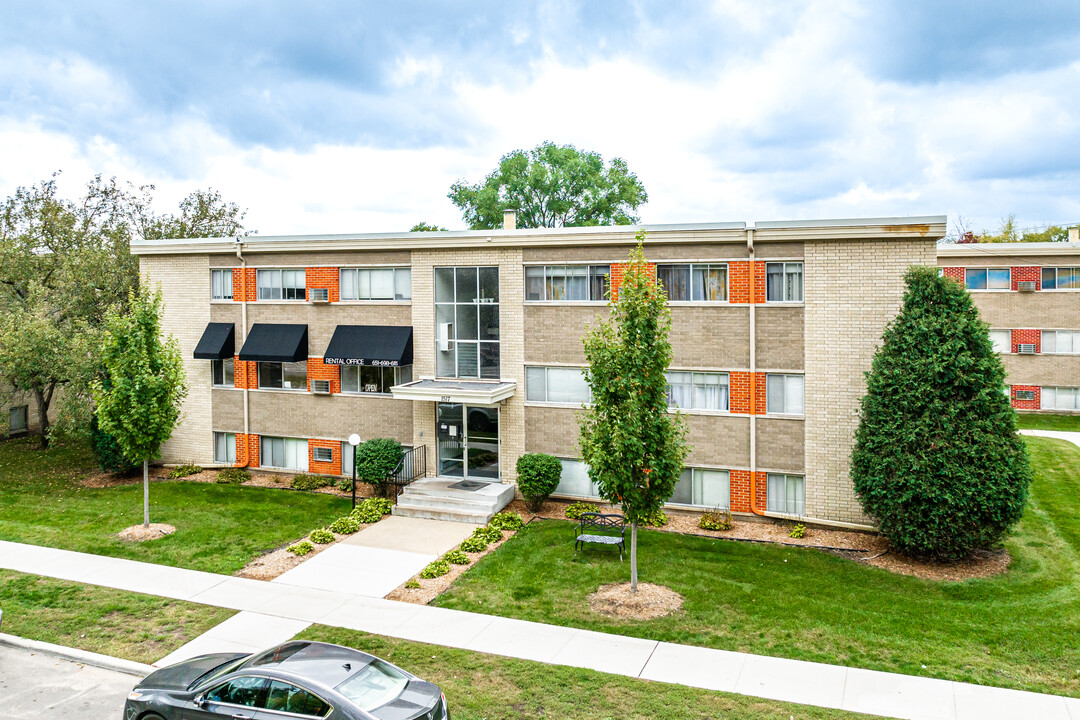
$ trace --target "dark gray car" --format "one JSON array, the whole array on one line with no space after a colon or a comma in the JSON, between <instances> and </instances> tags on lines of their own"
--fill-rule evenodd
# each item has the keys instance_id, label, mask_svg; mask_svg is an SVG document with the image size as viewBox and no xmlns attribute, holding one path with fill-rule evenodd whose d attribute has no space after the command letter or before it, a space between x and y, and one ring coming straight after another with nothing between
<instances>
[{"instance_id":1,"label":"dark gray car","mask_svg":"<svg viewBox=\"0 0 1080 720\"><path fill-rule=\"evenodd\" d=\"M445 697L438 687L371 655L353 649L330 644L304 641L291 641L258 654L207 654L159 670L145 677L128 696L123 720L278 720L314 718L336 720L449 720Z\"/></svg>"}]
</instances>

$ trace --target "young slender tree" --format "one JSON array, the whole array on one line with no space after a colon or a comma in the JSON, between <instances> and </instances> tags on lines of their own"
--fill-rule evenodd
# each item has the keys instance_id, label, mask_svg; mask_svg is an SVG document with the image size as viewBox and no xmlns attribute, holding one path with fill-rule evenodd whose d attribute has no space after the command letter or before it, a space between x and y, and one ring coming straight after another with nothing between
<instances>
[{"instance_id":1,"label":"young slender tree","mask_svg":"<svg viewBox=\"0 0 1080 720\"><path fill-rule=\"evenodd\" d=\"M187 393L184 370L178 344L174 337L162 339L160 326L161 294L157 289L150 290L144 281L140 289L130 294L126 313L110 311L106 319L106 330L102 350L102 361L110 381L108 388L99 380L93 388L100 428L114 437L126 458L142 461L144 480L144 526L149 527L149 496L148 461L157 456L163 443L170 437L180 418L181 404Z\"/></svg>"},{"instance_id":2,"label":"young slender tree","mask_svg":"<svg viewBox=\"0 0 1080 720\"><path fill-rule=\"evenodd\" d=\"M688 449L684 442L686 430L681 418L668 412L666 371L673 357L669 336L671 320L665 292L657 283L653 269L647 264L642 245L644 234L638 234L639 247L632 251L622 281L609 304L612 315L589 332L583 341L588 365L584 372L591 391L591 402L581 415L579 442L583 459L602 497L621 506L631 528L631 592L637 592L637 525L660 509L671 495L683 468Z\"/></svg>"},{"instance_id":3,"label":"young slender tree","mask_svg":"<svg viewBox=\"0 0 1080 720\"><path fill-rule=\"evenodd\" d=\"M1004 389L1005 371L970 295L958 282L939 276L937 268L918 267L909 270L902 310L885 332L883 344L873 361L852 456L851 475L855 490L866 512L878 520L882 532L896 548L909 555L941 560L960 559L979 548L993 547L1021 517L1032 473L1024 442L1017 436L1015 414Z\"/></svg>"}]
</instances>

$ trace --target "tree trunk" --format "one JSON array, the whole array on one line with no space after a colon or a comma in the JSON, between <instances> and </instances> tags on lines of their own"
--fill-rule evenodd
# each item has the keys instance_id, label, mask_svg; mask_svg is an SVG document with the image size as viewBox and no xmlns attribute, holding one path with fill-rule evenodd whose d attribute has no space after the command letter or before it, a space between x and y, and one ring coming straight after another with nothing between
<instances>
[{"instance_id":1,"label":"tree trunk","mask_svg":"<svg viewBox=\"0 0 1080 720\"><path fill-rule=\"evenodd\" d=\"M39 447L42 451L48 449L49 442L48 437L49 426L48 411L51 398L51 392L47 396L44 389L33 389L33 394L35 399L35 403L39 419L39 433L40 443Z\"/></svg>"},{"instance_id":2,"label":"tree trunk","mask_svg":"<svg viewBox=\"0 0 1080 720\"><path fill-rule=\"evenodd\" d=\"M148 459L144 459L143 464L144 490L144 527L149 529L149 490L148 467Z\"/></svg>"},{"instance_id":3,"label":"tree trunk","mask_svg":"<svg viewBox=\"0 0 1080 720\"><path fill-rule=\"evenodd\" d=\"M636 593L638 584L637 561L637 522L631 522L631 547L630 552L631 574L631 592Z\"/></svg>"}]
</instances>

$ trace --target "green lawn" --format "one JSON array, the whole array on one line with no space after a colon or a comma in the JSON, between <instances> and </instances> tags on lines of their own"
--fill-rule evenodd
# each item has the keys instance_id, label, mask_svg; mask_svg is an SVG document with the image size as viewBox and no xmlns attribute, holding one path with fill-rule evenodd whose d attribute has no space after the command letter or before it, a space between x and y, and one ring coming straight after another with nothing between
<instances>
[{"instance_id":1,"label":"green lawn","mask_svg":"<svg viewBox=\"0 0 1080 720\"><path fill-rule=\"evenodd\" d=\"M313 625L297 637L346 645L380 656L440 686L446 696L454 720L485 720L539 718L573 718L577 720L639 719L660 720L708 719L743 720L839 719L870 720L871 716L657 683L570 667L550 665L383 637L349 630Z\"/></svg>"},{"instance_id":2,"label":"green lawn","mask_svg":"<svg viewBox=\"0 0 1080 720\"><path fill-rule=\"evenodd\" d=\"M86 650L145 663L155 662L234 614L231 610L19 573L0 569L0 607L3 611L3 632L27 638Z\"/></svg>"},{"instance_id":3,"label":"green lawn","mask_svg":"<svg viewBox=\"0 0 1080 720\"><path fill-rule=\"evenodd\" d=\"M173 524L178 531L169 537L142 543L126 543L114 537L120 530L142 522L142 483L102 489L80 487L76 479L95 469L90 452L77 444L55 445L46 452L38 451L33 440L0 441L0 539L227 574L236 572L257 555L294 540L348 512L349 501L325 494L180 481L154 482L150 488L150 521Z\"/></svg>"},{"instance_id":4,"label":"green lawn","mask_svg":"<svg viewBox=\"0 0 1080 720\"><path fill-rule=\"evenodd\" d=\"M669 586L687 598L682 612L655 621L616 621L592 614L585 598L601 584L629 580L628 563L620 563L617 554L594 549L573 561L574 524L561 521L535 521L467 572L433 605L688 644L1060 694L1080 695L1080 471L1080 448L1062 441L1029 438L1036 476L1025 517L1007 545L1015 560L1008 572L995 578L957 583L937 583L893 574L814 550L724 541L645 530L639 533L640 579Z\"/></svg>"},{"instance_id":5,"label":"green lawn","mask_svg":"<svg viewBox=\"0 0 1080 720\"><path fill-rule=\"evenodd\" d=\"M1066 415L1018 413L1017 426L1022 429L1030 429L1060 431L1069 431L1080 432L1080 415Z\"/></svg>"}]
</instances>

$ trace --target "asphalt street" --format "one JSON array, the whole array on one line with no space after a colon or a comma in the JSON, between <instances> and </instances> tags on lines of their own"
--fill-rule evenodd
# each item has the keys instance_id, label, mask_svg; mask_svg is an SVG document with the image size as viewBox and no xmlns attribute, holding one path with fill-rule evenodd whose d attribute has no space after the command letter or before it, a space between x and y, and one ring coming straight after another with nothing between
<instances>
[{"instance_id":1,"label":"asphalt street","mask_svg":"<svg viewBox=\"0 0 1080 720\"><path fill-rule=\"evenodd\" d=\"M139 679L134 675L93 667L22 649L0 645L0 717L8 720L122 720L124 699Z\"/></svg>"}]
</instances>

